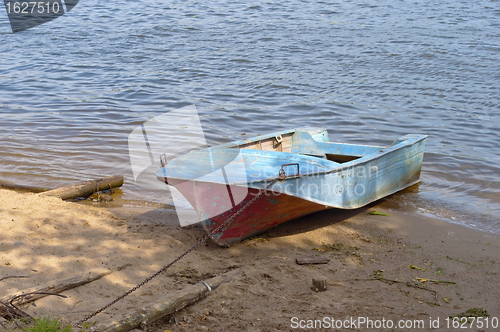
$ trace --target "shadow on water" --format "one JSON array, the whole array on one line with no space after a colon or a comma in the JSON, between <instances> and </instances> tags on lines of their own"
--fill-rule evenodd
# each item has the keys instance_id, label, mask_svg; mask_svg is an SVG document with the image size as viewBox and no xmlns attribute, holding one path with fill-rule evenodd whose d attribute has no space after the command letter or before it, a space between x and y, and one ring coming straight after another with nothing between
<instances>
[{"instance_id":1,"label":"shadow on water","mask_svg":"<svg viewBox=\"0 0 500 332\"><path fill-rule=\"evenodd\" d=\"M366 212L371 206L377 205L377 203L373 203L368 206L352 210L332 209L318 212L297 218L282 224L268 231L269 237L272 238L279 238L309 232L328 226L338 224L355 216Z\"/></svg>"}]
</instances>

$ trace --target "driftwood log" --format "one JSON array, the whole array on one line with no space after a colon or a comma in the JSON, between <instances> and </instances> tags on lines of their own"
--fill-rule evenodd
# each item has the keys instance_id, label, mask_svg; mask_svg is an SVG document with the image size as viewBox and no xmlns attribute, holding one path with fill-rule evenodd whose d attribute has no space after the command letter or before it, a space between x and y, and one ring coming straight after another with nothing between
<instances>
[{"instance_id":1,"label":"driftwood log","mask_svg":"<svg viewBox=\"0 0 500 332\"><path fill-rule=\"evenodd\" d=\"M124 178L120 175L116 175L104 178L85 182L68 187L64 187L40 193L39 196L56 196L62 199L68 199L78 197L87 197L97 191L101 191L119 187L123 185Z\"/></svg>"},{"instance_id":2,"label":"driftwood log","mask_svg":"<svg viewBox=\"0 0 500 332\"><path fill-rule=\"evenodd\" d=\"M177 311L199 300L218 287L222 284L228 282L234 277L240 274L242 270L238 269L224 274L196 284L190 286L182 290L169 295L169 299L158 303L152 304L127 315L121 321L113 321L101 324L91 327L91 331L96 332L124 332L129 331L139 326L144 327L153 322ZM211 290L204 284L205 282Z\"/></svg>"}]
</instances>

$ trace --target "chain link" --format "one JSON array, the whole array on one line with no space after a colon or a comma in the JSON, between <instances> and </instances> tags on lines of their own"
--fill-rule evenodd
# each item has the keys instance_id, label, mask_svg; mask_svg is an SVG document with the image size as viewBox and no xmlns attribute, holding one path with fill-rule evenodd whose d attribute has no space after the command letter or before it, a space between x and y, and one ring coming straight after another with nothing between
<instances>
[{"instance_id":1,"label":"chain link","mask_svg":"<svg viewBox=\"0 0 500 332\"><path fill-rule=\"evenodd\" d=\"M278 181L286 178L285 172L281 169L277 178L276 178L256 195L247 203L224 222L216 228L210 232L203 238L200 240L192 247L179 256L171 262L163 267L155 273L108 304L91 314L76 323L76 326L81 326L82 322L83 323L102 312L116 303L129 295L162 273L170 267L179 261L192 251L205 242L213 235L221 231L225 226L230 224L233 220L247 208L251 205L267 190Z\"/></svg>"}]
</instances>

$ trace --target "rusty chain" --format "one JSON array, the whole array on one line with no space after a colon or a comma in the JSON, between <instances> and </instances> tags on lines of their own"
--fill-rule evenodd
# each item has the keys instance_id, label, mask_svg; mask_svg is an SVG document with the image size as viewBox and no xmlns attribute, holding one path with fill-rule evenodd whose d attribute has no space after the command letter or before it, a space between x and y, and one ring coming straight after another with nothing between
<instances>
[{"instance_id":1,"label":"rusty chain","mask_svg":"<svg viewBox=\"0 0 500 332\"><path fill-rule=\"evenodd\" d=\"M285 172L282 168L279 172L278 178L276 178L256 195L247 203L219 226L210 232L193 246L168 264L164 266L159 270L155 273L144 280L140 283L123 294L108 304L99 309L76 323L76 326L81 326L85 322L102 312L127 296L141 287L162 273L170 267L179 261L192 251L205 242L213 235L221 231L225 226L230 224L235 218L247 208L251 205L267 190L278 181L286 178Z\"/></svg>"}]
</instances>

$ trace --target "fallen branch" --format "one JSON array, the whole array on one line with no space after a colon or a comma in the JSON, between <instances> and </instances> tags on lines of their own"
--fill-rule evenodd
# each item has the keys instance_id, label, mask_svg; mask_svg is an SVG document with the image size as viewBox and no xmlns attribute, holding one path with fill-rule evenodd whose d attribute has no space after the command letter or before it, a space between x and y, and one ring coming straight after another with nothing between
<instances>
[{"instance_id":1,"label":"fallen branch","mask_svg":"<svg viewBox=\"0 0 500 332\"><path fill-rule=\"evenodd\" d=\"M1 317L9 321L14 321L17 319L23 319L28 321L32 321L33 319L30 315L19 309L9 305L6 303L2 301L0 301L0 317Z\"/></svg>"},{"instance_id":2,"label":"fallen branch","mask_svg":"<svg viewBox=\"0 0 500 332\"><path fill-rule=\"evenodd\" d=\"M33 292L29 293L23 294L16 296L9 301L10 306L15 307L13 308L19 309L12 303L16 300L22 297L25 297L33 295L47 295L45 296L51 295L60 297L65 298L67 298L67 296L55 293L47 292Z\"/></svg>"},{"instance_id":3,"label":"fallen branch","mask_svg":"<svg viewBox=\"0 0 500 332\"><path fill-rule=\"evenodd\" d=\"M201 299L222 284L228 282L235 276L241 273L241 270L237 269L224 274L190 286L169 296L169 299L159 303L153 304L129 314L120 321L113 321L95 326L91 327L91 331L96 332L126 332L140 326L144 328L149 324L155 321L173 313Z\"/></svg>"},{"instance_id":4,"label":"fallen branch","mask_svg":"<svg viewBox=\"0 0 500 332\"><path fill-rule=\"evenodd\" d=\"M8 277L4 277L0 279L0 281L2 281L6 279L13 278L30 278L27 276L6 276Z\"/></svg>"},{"instance_id":5,"label":"fallen branch","mask_svg":"<svg viewBox=\"0 0 500 332\"><path fill-rule=\"evenodd\" d=\"M99 279L113 272L114 271L109 271L99 274L93 273L81 276L78 276L54 282L52 285L38 289L30 289L24 290L16 294L5 297L0 300L8 303L15 300L16 305L21 305L35 301L44 297L50 295L61 293L67 290L72 289Z\"/></svg>"},{"instance_id":6,"label":"fallen branch","mask_svg":"<svg viewBox=\"0 0 500 332\"><path fill-rule=\"evenodd\" d=\"M9 304L0 301L0 317L10 321L14 322L19 329L22 329L21 325L17 322L19 321L22 323L33 323L35 320L28 314L15 306L15 305L11 302L17 298L12 299ZM66 296L58 294L48 293L44 293L47 295L55 295L60 297L67 298ZM0 322L0 325L5 328L7 327ZM22 296L24 295L19 295Z\"/></svg>"},{"instance_id":7,"label":"fallen branch","mask_svg":"<svg viewBox=\"0 0 500 332\"><path fill-rule=\"evenodd\" d=\"M10 321L14 321L17 326L20 327L16 320L21 318L30 321L32 320L32 317L23 311L11 304L8 304L0 300L0 317ZM0 279L0 281L11 278L30 278L26 276L8 276ZM4 328L5 328L5 325L1 324Z\"/></svg>"},{"instance_id":8,"label":"fallen branch","mask_svg":"<svg viewBox=\"0 0 500 332\"><path fill-rule=\"evenodd\" d=\"M124 181L123 176L119 175L115 175L108 177L104 178L85 182L77 184L72 186L64 187L40 193L39 196L57 196L63 199L68 199L78 197L87 197L94 193L94 192L106 190L114 188L121 187Z\"/></svg>"}]
</instances>

